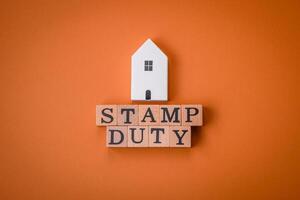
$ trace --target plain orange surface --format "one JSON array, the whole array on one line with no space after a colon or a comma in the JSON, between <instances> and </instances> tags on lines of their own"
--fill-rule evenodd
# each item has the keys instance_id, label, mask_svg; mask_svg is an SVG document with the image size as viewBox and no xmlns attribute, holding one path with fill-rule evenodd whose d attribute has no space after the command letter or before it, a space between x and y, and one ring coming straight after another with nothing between
<instances>
[{"instance_id":1,"label":"plain orange surface","mask_svg":"<svg viewBox=\"0 0 300 200\"><path fill-rule=\"evenodd\" d=\"M300 18L299 1L194 1L182 0L156 1L63 1L20 1L12 0L0 2L0 157L0 199L6 200L15 199L45 200L50 199L104 199L190 199L227 200L300 199L300 161L300 114L299 24ZM192 149L128 149L110 149L105 147L105 129L95 126L95 104L130 104L130 57L147 38L152 38L169 57L169 104L199 103L204 105L204 127L193 129Z\"/></svg>"}]
</instances>

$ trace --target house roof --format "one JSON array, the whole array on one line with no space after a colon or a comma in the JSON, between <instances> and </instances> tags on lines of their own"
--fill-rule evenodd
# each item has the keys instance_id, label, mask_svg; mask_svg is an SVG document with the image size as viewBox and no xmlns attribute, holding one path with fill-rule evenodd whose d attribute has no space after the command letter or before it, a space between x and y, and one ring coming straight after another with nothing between
<instances>
[{"instance_id":1,"label":"house roof","mask_svg":"<svg viewBox=\"0 0 300 200\"><path fill-rule=\"evenodd\" d=\"M164 53L151 39L147 39L138 49L132 56L133 57L141 53L148 52L146 53L151 53L151 52L155 53L159 53L164 57L167 59L167 57Z\"/></svg>"}]
</instances>

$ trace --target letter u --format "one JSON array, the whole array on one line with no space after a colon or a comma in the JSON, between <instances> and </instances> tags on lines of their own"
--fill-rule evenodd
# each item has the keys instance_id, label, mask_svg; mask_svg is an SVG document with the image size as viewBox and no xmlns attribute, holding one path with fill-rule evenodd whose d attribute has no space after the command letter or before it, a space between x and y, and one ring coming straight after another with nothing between
<instances>
[{"instance_id":1,"label":"letter u","mask_svg":"<svg viewBox=\"0 0 300 200\"><path fill-rule=\"evenodd\" d=\"M136 131L135 133L136 128L130 128L131 133L130 131L131 137L132 142L138 144L143 142L143 140L144 132L145 128L140 128L141 132L140 130L141 135L140 140L137 141L135 135Z\"/></svg>"}]
</instances>

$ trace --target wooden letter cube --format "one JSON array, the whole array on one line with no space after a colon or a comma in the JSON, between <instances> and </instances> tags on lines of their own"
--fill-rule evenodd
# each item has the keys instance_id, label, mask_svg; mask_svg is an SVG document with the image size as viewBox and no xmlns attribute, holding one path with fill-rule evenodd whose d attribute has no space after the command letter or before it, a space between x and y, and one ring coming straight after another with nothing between
<instances>
[{"instance_id":1,"label":"wooden letter cube","mask_svg":"<svg viewBox=\"0 0 300 200\"><path fill-rule=\"evenodd\" d=\"M202 105L183 105L181 106L182 110L182 126L188 125L189 126L202 126L203 122L202 111Z\"/></svg>"},{"instance_id":2,"label":"wooden letter cube","mask_svg":"<svg viewBox=\"0 0 300 200\"><path fill-rule=\"evenodd\" d=\"M148 141L148 126L128 126L128 147L147 147L149 146Z\"/></svg>"},{"instance_id":3,"label":"wooden letter cube","mask_svg":"<svg viewBox=\"0 0 300 200\"><path fill-rule=\"evenodd\" d=\"M191 147L191 127L189 126L170 126L169 131L169 141L170 147Z\"/></svg>"},{"instance_id":4,"label":"wooden letter cube","mask_svg":"<svg viewBox=\"0 0 300 200\"><path fill-rule=\"evenodd\" d=\"M149 126L149 147L169 147L169 126Z\"/></svg>"},{"instance_id":5,"label":"wooden letter cube","mask_svg":"<svg viewBox=\"0 0 300 200\"><path fill-rule=\"evenodd\" d=\"M116 125L117 123L117 106L115 105L97 105L96 108L96 125L99 126Z\"/></svg>"},{"instance_id":6,"label":"wooden letter cube","mask_svg":"<svg viewBox=\"0 0 300 200\"><path fill-rule=\"evenodd\" d=\"M160 125L181 125L181 106L179 105L161 105L160 108Z\"/></svg>"},{"instance_id":7,"label":"wooden letter cube","mask_svg":"<svg viewBox=\"0 0 300 200\"><path fill-rule=\"evenodd\" d=\"M107 147L127 147L128 129L128 127L126 126L107 126L106 137L106 141Z\"/></svg>"},{"instance_id":8,"label":"wooden letter cube","mask_svg":"<svg viewBox=\"0 0 300 200\"><path fill-rule=\"evenodd\" d=\"M119 105L118 108L118 114L117 118L118 123L116 124L121 125L131 125L135 126L139 124L138 117L139 113L138 112L138 106L136 105Z\"/></svg>"},{"instance_id":9,"label":"wooden letter cube","mask_svg":"<svg viewBox=\"0 0 300 200\"><path fill-rule=\"evenodd\" d=\"M139 105L139 125L159 125L159 105Z\"/></svg>"}]
</instances>

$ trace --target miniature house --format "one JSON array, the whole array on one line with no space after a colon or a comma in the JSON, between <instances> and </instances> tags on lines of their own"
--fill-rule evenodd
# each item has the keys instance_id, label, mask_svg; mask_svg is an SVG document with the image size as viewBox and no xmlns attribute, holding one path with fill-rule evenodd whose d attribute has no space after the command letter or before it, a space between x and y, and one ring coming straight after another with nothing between
<instances>
[{"instance_id":1,"label":"miniature house","mask_svg":"<svg viewBox=\"0 0 300 200\"><path fill-rule=\"evenodd\" d=\"M131 100L144 101L168 101L168 58L151 39L147 39L143 44L132 56L131 61Z\"/></svg>"}]
</instances>

